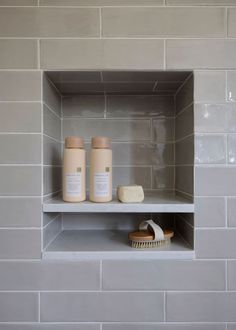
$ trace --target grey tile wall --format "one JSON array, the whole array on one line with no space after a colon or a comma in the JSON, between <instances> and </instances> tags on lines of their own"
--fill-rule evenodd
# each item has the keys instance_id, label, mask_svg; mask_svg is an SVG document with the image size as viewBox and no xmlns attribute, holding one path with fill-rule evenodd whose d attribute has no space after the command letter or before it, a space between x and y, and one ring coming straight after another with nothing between
<instances>
[{"instance_id":1,"label":"grey tile wall","mask_svg":"<svg viewBox=\"0 0 236 330\"><path fill-rule=\"evenodd\" d=\"M37 41L35 40L16 39L14 40L0 40L0 46L1 50L0 57L0 69L6 69L10 68L12 69L16 68L17 69L21 68L22 69L36 69L38 64L37 47Z\"/></svg>"},{"instance_id":2,"label":"grey tile wall","mask_svg":"<svg viewBox=\"0 0 236 330\"><path fill-rule=\"evenodd\" d=\"M44 321L88 321L92 319L95 321L137 321L148 322L163 321L164 313L163 307L164 294L160 292L150 293L145 292L141 293L137 292L116 292L112 293L108 292L78 293L75 292L71 293L66 292L62 293L41 293L41 320ZM152 305L152 309L148 307Z\"/></svg>"},{"instance_id":3,"label":"grey tile wall","mask_svg":"<svg viewBox=\"0 0 236 330\"><path fill-rule=\"evenodd\" d=\"M235 0L165 0L132 0L126 1L98 0L40 0L39 5L45 8L37 8L38 0L0 0L1 34L0 68L7 71L0 71L0 133L41 133L41 96L41 69L149 69L194 69L198 75L195 88L194 131L201 134L210 133L227 135L235 132L235 67ZM113 269L102 265L103 270L107 269L106 282L134 284L133 294L114 291L109 294L109 307L111 323L106 323L103 316L106 299L94 300L100 290L99 263L87 270L83 261L57 266L54 260L48 269L39 271L32 261L13 267L13 261L0 262L0 279L6 290L30 290L34 292L1 292L0 330L45 329L97 330L101 328L107 330L138 330L142 329L157 330L189 329L198 330L236 330L235 307L235 266L234 260L229 260L227 265L228 285L226 292L226 272L223 268L226 259L235 258L235 215L234 165L225 163L218 166L212 164L197 166L195 179L197 196L195 222L198 227L196 235L197 258L209 260L181 261L181 266L174 261L168 261L165 266L146 261L148 267L159 269L157 275L164 282L158 283L152 273L147 273L140 264L127 266L127 273L132 274L133 278L118 278L115 273L111 279L108 275ZM40 258L40 235L34 236L35 230L26 227L40 227L41 215L39 201L41 192L40 185L40 169L14 165L8 168L0 167L1 195L9 194L13 196L0 198L1 215L0 220L1 227L14 227L10 229L1 229L1 258L16 259ZM127 99L108 100L107 116L112 118L137 116L137 111L142 117L150 117L154 109L161 115L163 99L156 99L152 106L145 98L137 98L136 105L126 107ZM125 167L115 168L115 180L126 182L128 177L145 178L143 184L150 188L151 182L150 167L136 167L135 176ZM43 317L50 319L50 323L39 322L38 290L92 290L83 302L79 293L52 293L45 293L40 306L44 308ZM164 284L166 307L164 316L164 292L140 292L146 276L152 286ZM103 12L114 12L114 21L110 17L106 27L98 18L101 6L110 6L114 8L104 8ZM71 300L73 306L78 307L78 302L86 306L91 303L94 309L90 312L83 310L67 313ZM92 107L79 112L84 116L95 117L98 112ZM100 31L109 34L124 34L124 37L100 37ZM58 131L49 127L47 134L58 140ZM72 318L84 317L89 323L71 323ZM111 267L118 268L117 273L125 274L126 269L121 269L114 260ZM184 272L178 283L174 275L167 270L172 268L179 277ZM169 292L176 284L181 285L178 292ZM117 18L122 20L125 24L116 27ZM22 182L16 190L16 178L21 178ZM166 12L157 22L157 12ZM56 314L58 304L64 313ZM16 197L28 194L37 197ZM11 178L12 187L5 180ZM53 111L60 116L56 106ZM122 306L120 314L115 309ZM74 305L71 296L76 295ZM52 116L53 123L59 122ZM28 229L15 229L21 226ZM72 113L76 110L70 105ZM7 212L8 204L12 208ZM59 314L62 320L57 322ZM46 224L51 219L44 219ZM186 289L195 291L182 292ZM50 122L49 117L44 124ZM94 322L97 317L99 322Z\"/></svg>"}]
</instances>

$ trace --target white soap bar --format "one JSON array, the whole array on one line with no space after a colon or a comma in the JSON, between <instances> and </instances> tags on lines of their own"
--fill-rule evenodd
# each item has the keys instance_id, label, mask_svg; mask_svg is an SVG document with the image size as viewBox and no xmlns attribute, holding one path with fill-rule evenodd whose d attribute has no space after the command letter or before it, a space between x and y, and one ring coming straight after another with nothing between
<instances>
[{"instance_id":1,"label":"white soap bar","mask_svg":"<svg viewBox=\"0 0 236 330\"><path fill-rule=\"evenodd\" d=\"M118 186L117 191L117 196L119 200L120 201L124 203L131 203L142 202L144 199L144 192L142 186L135 185L131 185L129 186Z\"/></svg>"}]
</instances>

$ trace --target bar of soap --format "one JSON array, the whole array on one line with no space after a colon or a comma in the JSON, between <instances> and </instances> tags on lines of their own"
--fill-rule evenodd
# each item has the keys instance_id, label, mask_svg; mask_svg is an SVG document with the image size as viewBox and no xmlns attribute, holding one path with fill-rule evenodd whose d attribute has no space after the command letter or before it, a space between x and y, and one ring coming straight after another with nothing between
<instances>
[{"instance_id":1,"label":"bar of soap","mask_svg":"<svg viewBox=\"0 0 236 330\"><path fill-rule=\"evenodd\" d=\"M136 185L131 185L127 186L118 186L117 191L117 196L120 202L125 203L135 203L142 202L144 199L144 192L142 186Z\"/></svg>"}]
</instances>

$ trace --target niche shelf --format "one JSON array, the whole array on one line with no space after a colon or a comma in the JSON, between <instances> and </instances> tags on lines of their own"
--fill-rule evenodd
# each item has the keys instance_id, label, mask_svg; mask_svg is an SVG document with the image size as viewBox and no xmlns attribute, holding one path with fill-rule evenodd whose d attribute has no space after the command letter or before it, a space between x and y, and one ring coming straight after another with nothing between
<instances>
[{"instance_id":1,"label":"niche shelf","mask_svg":"<svg viewBox=\"0 0 236 330\"><path fill-rule=\"evenodd\" d=\"M114 197L112 202L106 203L94 203L89 201L85 201L80 203L67 203L62 200L60 196L58 196L46 201L43 205L43 212L55 212L78 213L104 213L108 212L115 213L163 213L167 212L170 213L194 213L194 204L186 198L179 196L173 193L162 193L150 192L145 194L145 200L141 203L121 203Z\"/></svg>"},{"instance_id":2,"label":"niche shelf","mask_svg":"<svg viewBox=\"0 0 236 330\"><path fill-rule=\"evenodd\" d=\"M43 87L43 120L44 124L43 151L44 200L42 210L44 214L43 227L43 249L42 258L47 259L66 259L70 260L89 259L194 259L194 143L193 114L193 73L189 71L56 71L44 72ZM61 169L62 149L64 138L69 135L79 135L84 137L86 146L88 150L91 137L97 135L111 136L113 153L113 192L119 184L141 184L145 191L145 200L141 203L121 203L114 197L111 203L94 203L87 201L80 203L64 203L61 197ZM128 242L128 232L136 229L142 220L152 218L164 228L173 228L176 234L170 245L153 249L133 249Z\"/></svg>"}]
</instances>

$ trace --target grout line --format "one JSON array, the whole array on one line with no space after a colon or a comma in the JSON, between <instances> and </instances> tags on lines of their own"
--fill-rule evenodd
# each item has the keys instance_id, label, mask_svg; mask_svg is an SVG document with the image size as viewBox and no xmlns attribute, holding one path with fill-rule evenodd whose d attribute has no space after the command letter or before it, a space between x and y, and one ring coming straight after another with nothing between
<instances>
[{"instance_id":1,"label":"grout line","mask_svg":"<svg viewBox=\"0 0 236 330\"><path fill-rule=\"evenodd\" d=\"M48 111L49 111L55 116L59 119L61 119L61 117L51 108L50 107L50 106L43 101L42 100L42 105L46 107Z\"/></svg>"},{"instance_id":2,"label":"grout line","mask_svg":"<svg viewBox=\"0 0 236 330\"><path fill-rule=\"evenodd\" d=\"M41 321L41 309L40 311L41 307L40 304L41 306L41 294L39 290L38 295L38 320L39 324Z\"/></svg>"},{"instance_id":3,"label":"grout line","mask_svg":"<svg viewBox=\"0 0 236 330\"><path fill-rule=\"evenodd\" d=\"M100 281L99 286L100 284L100 291L102 291L103 287L103 283L102 285L103 281L102 282L103 273L103 262L104 261L100 260L100 265L99 263L100 268L99 269Z\"/></svg>"},{"instance_id":4,"label":"grout line","mask_svg":"<svg viewBox=\"0 0 236 330\"><path fill-rule=\"evenodd\" d=\"M229 261L225 260L225 286L227 292L228 290L228 262Z\"/></svg>"},{"instance_id":5,"label":"grout line","mask_svg":"<svg viewBox=\"0 0 236 330\"><path fill-rule=\"evenodd\" d=\"M99 34L101 40L102 37L102 8L99 8Z\"/></svg>"}]
</instances>

